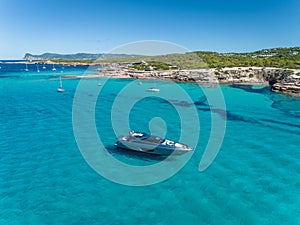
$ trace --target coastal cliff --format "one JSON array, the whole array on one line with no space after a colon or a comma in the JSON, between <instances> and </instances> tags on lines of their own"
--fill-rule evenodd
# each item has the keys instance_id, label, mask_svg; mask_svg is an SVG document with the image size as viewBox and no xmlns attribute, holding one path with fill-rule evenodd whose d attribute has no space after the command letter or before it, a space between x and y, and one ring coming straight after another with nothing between
<instances>
[{"instance_id":1,"label":"coastal cliff","mask_svg":"<svg viewBox=\"0 0 300 225\"><path fill-rule=\"evenodd\" d=\"M185 82L195 82L207 84L230 83L269 83L270 87L272 91L296 96L300 96L300 47L292 47L290 48L283 48L263 49L255 52L235 53L225 53L198 51L179 54L172 54L153 56L144 56L120 54L91 54L87 53L65 54L45 53L41 55L34 55L27 53L23 58L27 60L44 60L44 63L55 63L81 65L103 65L97 76L115 77L122 78L153 79L166 79Z\"/></svg>"},{"instance_id":2,"label":"coastal cliff","mask_svg":"<svg viewBox=\"0 0 300 225\"><path fill-rule=\"evenodd\" d=\"M300 69L290 69L268 68L258 68L260 67L252 68L247 67L245 68L237 68L223 69L221 73L219 72L215 72L216 76L217 76L220 83L231 83L229 82L238 83L251 83L268 82L273 92L276 92L290 95L300 97ZM224 76L224 71L225 69L226 76Z\"/></svg>"},{"instance_id":3,"label":"coastal cliff","mask_svg":"<svg viewBox=\"0 0 300 225\"><path fill-rule=\"evenodd\" d=\"M216 84L220 83L223 84L234 83L269 84L272 91L296 96L300 96L300 69L285 69L270 67L241 67L221 68L217 69L213 68L196 69L190 70L157 70L147 71L134 69L125 64L110 64L105 67L100 69L98 76L122 78L151 79L164 79L185 82L197 82L203 84Z\"/></svg>"},{"instance_id":4,"label":"coastal cliff","mask_svg":"<svg viewBox=\"0 0 300 225\"><path fill-rule=\"evenodd\" d=\"M272 85L272 91L286 94L294 96L300 97L300 76L298 75L294 75L294 74L284 79L279 81Z\"/></svg>"}]
</instances>

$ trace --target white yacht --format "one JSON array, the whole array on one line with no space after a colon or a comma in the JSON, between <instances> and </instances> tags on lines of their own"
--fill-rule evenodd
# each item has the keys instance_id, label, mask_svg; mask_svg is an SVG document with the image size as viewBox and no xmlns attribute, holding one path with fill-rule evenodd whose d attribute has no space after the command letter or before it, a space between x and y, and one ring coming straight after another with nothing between
<instances>
[{"instance_id":1,"label":"white yacht","mask_svg":"<svg viewBox=\"0 0 300 225\"><path fill-rule=\"evenodd\" d=\"M128 136L123 136L119 137L117 143L116 141L115 146L118 148L136 151L152 154L161 155L168 155L173 154L180 155L189 152L191 152L193 149L187 145L158 137L159 136L150 135L146 133L130 131Z\"/></svg>"}]
</instances>

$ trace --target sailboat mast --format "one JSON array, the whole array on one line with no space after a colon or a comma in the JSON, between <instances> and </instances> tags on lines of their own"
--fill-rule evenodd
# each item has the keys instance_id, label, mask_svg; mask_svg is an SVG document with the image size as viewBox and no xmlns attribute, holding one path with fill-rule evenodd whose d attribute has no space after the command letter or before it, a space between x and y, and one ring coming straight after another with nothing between
<instances>
[{"instance_id":1,"label":"sailboat mast","mask_svg":"<svg viewBox=\"0 0 300 225\"><path fill-rule=\"evenodd\" d=\"M62 83L61 76L60 77L60 87L62 87Z\"/></svg>"}]
</instances>

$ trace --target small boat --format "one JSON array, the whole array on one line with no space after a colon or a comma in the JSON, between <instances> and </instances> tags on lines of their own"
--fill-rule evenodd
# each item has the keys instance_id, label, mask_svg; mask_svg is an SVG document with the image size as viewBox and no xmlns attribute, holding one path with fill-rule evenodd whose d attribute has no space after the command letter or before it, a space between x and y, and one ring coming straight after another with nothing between
<instances>
[{"instance_id":1,"label":"small boat","mask_svg":"<svg viewBox=\"0 0 300 225\"><path fill-rule=\"evenodd\" d=\"M60 85L57 89L57 92L64 92L64 87L63 89L61 77L60 75Z\"/></svg>"},{"instance_id":2,"label":"small boat","mask_svg":"<svg viewBox=\"0 0 300 225\"><path fill-rule=\"evenodd\" d=\"M117 142L115 144L116 147L122 149L131 150L141 152L158 155L168 155L173 154L180 155L189 152L193 151L194 150L190 147L188 145L161 138L157 136L151 135L146 133L130 131L128 136L123 136L119 137Z\"/></svg>"},{"instance_id":3,"label":"small boat","mask_svg":"<svg viewBox=\"0 0 300 225\"><path fill-rule=\"evenodd\" d=\"M152 92L160 92L160 89L159 88L151 87L152 88L148 88L147 91Z\"/></svg>"},{"instance_id":4,"label":"small boat","mask_svg":"<svg viewBox=\"0 0 300 225\"><path fill-rule=\"evenodd\" d=\"M98 83L98 86L102 86L102 83Z\"/></svg>"},{"instance_id":5,"label":"small boat","mask_svg":"<svg viewBox=\"0 0 300 225\"><path fill-rule=\"evenodd\" d=\"M46 67L44 63L42 69L45 70L46 68Z\"/></svg>"},{"instance_id":6,"label":"small boat","mask_svg":"<svg viewBox=\"0 0 300 225\"><path fill-rule=\"evenodd\" d=\"M27 62L25 65L25 69L24 69L27 73L29 71Z\"/></svg>"}]
</instances>

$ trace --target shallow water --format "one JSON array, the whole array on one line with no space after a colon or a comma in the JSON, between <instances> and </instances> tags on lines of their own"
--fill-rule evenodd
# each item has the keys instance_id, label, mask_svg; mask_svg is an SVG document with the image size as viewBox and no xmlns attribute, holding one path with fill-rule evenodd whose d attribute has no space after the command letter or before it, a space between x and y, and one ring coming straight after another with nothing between
<instances>
[{"instance_id":1,"label":"shallow water","mask_svg":"<svg viewBox=\"0 0 300 225\"><path fill-rule=\"evenodd\" d=\"M226 105L226 111L209 105L204 94L205 90L215 91L206 87L199 88L194 83L185 83L177 84L190 95L191 100L168 98L161 98L165 91L169 91L173 84L155 81L144 81L136 90L145 90L149 86L158 86L162 91L156 95L141 99L132 108L128 119L131 129L149 132L151 128L158 133L177 141L180 137L182 121L176 107L186 111L192 107L196 108L200 125L199 141L194 154L184 167L177 174L162 182L153 185L137 187L123 185L111 182L98 174L87 164L77 146L72 127L72 106L77 85L79 80L63 80L65 93L56 93L60 71L23 72L19 71L0 72L0 201L0 224L204 224L300 224L300 209L300 150L300 100L286 96L270 92L269 88L221 85ZM100 82L103 84L95 109L95 121L101 140L110 153L117 159L125 163L138 166L153 165L167 158L117 150L112 146L116 140L110 114L117 97L126 103L130 98L120 92L133 80L111 79L105 83L105 79L85 81L92 86ZM223 119L227 118L226 133L220 151L211 166L203 172L199 172L198 167L209 138L212 113ZM68 71L64 71L63 75L83 74L85 68L73 68ZM192 126L195 122L194 118L185 122L187 127ZM86 97L93 97L94 93L86 89ZM152 118L162 118L155 121L151 124ZM171 161L176 159L171 157L165 161Z\"/></svg>"}]
</instances>

